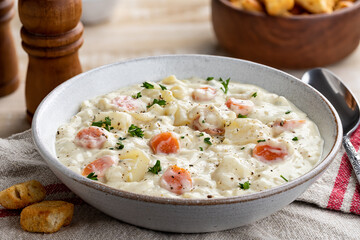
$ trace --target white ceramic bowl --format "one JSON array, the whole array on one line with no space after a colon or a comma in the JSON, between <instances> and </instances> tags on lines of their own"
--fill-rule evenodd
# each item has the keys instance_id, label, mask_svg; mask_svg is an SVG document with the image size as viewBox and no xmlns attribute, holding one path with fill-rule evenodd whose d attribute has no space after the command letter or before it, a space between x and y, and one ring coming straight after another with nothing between
<instances>
[{"instance_id":1,"label":"white ceramic bowl","mask_svg":"<svg viewBox=\"0 0 360 240\"><path fill-rule=\"evenodd\" d=\"M35 114L32 127L34 139L39 151L51 169L69 188L86 202L107 214L128 223L147 228L171 232L208 232L233 228L250 223L270 215L293 201L302 193L322 174L333 159L341 144L342 128L339 117L329 102L314 89L295 78L281 71L251 62L230 58L199 55L174 55L139 59L107 65L79 75L62 84L54 90L43 100ZM76 174L57 161L55 150L55 136L58 127L76 114L82 101L107 93L128 85L149 81L158 81L171 74L175 75L181 79L195 76L205 78L209 76L218 77L231 77L231 80L258 85L270 91L286 97L306 113L318 126L324 141L324 151L321 162L311 171L293 181L269 190L244 196L218 199L200 199L196 200L163 198L141 195L127 192L109 187Z\"/></svg>"},{"instance_id":2,"label":"white ceramic bowl","mask_svg":"<svg viewBox=\"0 0 360 240\"><path fill-rule=\"evenodd\" d=\"M82 14L81 21L85 24L95 24L103 22L107 20L109 20L113 13L119 0L82 0Z\"/></svg>"}]
</instances>

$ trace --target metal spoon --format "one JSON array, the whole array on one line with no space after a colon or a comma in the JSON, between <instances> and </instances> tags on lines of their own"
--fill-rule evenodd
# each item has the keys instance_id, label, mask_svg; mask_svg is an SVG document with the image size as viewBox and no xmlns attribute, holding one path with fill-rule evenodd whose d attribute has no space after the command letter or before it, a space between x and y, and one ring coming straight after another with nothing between
<instances>
[{"instance_id":1,"label":"metal spoon","mask_svg":"<svg viewBox=\"0 0 360 240\"><path fill-rule=\"evenodd\" d=\"M324 95L331 103L337 111L340 117L343 127L344 132L343 141L343 145L349 158L359 183L360 183L360 157L357 153L350 140L351 133L359 126L360 120L360 116L359 105L355 97L341 81L338 77L328 70L321 68L318 68L307 71L302 77L302 81L312 86Z\"/></svg>"}]
</instances>

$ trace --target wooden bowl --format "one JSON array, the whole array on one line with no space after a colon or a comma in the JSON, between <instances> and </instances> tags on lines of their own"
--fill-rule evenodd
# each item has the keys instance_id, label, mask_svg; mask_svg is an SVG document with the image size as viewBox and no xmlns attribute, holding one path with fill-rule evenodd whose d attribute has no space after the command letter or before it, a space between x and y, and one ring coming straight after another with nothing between
<instances>
[{"instance_id":1,"label":"wooden bowl","mask_svg":"<svg viewBox=\"0 0 360 240\"><path fill-rule=\"evenodd\" d=\"M270 16L260 13L255 13L242 10L236 8L227 0L212 0L212 17L213 27L219 44L233 56L235 57L249 60L280 68L309 68L327 65L337 62L347 56L358 47L360 36L360 1L355 2L354 6L336 11L330 14L323 14L303 15L287 17L276 17Z\"/></svg>"}]
</instances>

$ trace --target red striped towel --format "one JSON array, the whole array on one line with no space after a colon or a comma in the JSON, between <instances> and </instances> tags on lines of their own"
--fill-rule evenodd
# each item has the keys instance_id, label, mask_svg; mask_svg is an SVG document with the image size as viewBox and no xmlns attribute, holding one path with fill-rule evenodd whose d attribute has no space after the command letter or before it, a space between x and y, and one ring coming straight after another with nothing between
<instances>
[{"instance_id":1,"label":"red striped towel","mask_svg":"<svg viewBox=\"0 0 360 240\"><path fill-rule=\"evenodd\" d=\"M360 187L355 176L350 162L343 147L325 173L297 200L312 203L324 208L351 213L360 215ZM360 144L360 127L352 134L351 141L358 152Z\"/></svg>"}]
</instances>

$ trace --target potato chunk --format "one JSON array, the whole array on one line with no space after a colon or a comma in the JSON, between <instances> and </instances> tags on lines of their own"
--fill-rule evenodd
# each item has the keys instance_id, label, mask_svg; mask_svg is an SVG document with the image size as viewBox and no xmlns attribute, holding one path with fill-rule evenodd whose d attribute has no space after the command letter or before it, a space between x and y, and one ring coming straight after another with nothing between
<instances>
[{"instance_id":1,"label":"potato chunk","mask_svg":"<svg viewBox=\"0 0 360 240\"><path fill-rule=\"evenodd\" d=\"M120 165L121 163L129 169L125 175L125 181L130 182L139 181L143 179L148 169L150 161L149 157L142 151L138 149L133 149L119 156L119 159L124 161L120 161Z\"/></svg>"}]
</instances>

